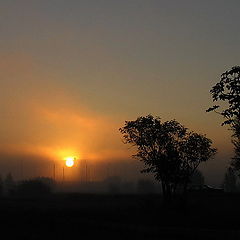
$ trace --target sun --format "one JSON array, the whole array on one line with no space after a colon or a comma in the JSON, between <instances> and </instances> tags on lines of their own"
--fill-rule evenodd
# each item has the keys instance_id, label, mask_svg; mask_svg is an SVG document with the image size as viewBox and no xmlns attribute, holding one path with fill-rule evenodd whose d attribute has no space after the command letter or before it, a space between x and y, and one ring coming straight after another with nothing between
<instances>
[{"instance_id":1,"label":"sun","mask_svg":"<svg viewBox=\"0 0 240 240\"><path fill-rule=\"evenodd\" d=\"M67 167L72 167L74 164L75 157L73 157L69 156L71 157L66 157L65 160L66 162L65 163Z\"/></svg>"}]
</instances>

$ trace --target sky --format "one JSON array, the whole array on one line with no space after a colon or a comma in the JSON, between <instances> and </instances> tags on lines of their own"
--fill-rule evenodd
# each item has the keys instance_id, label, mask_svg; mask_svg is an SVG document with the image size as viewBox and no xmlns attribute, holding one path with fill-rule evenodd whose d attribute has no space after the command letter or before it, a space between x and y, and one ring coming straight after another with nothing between
<instances>
[{"instance_id":1,"label":"sky","mask_svg":"<svg viewBox=\"0 0 240 240\"><path fill-rule=\"evenodd\" d=\"M239 24L239 14L240 2L236 0L225 1L219 0L205 1L185 0L179 1L147 0L77 0L10 0L0 0L0 94L0 173L14 172L16 178L36 176L40 174L51 175L52 164L57 164L60 170L63 163L63 158L69 155L77 156L80 162L87 161L92 164L105 166L106 162L118 164L124 162L121 173L115 170L114 174L122 174L127 171L127 161L132 171L133 160L131 156L133 149L123 144L118 129L123 126L125 120L133 120L140 116L150 114L161 117L163 121L175 119L191 130L208 135L218 149L215 159L203 164L201 168L207 181L213 184L220 184L224 173L232 155L231 134L226 127L221 126L222 118L213 113L206 113L205 110L212 105L209 89L219 81L221 73L240 63L239 46L240 39Z\"/></svg>"}]
</instances>

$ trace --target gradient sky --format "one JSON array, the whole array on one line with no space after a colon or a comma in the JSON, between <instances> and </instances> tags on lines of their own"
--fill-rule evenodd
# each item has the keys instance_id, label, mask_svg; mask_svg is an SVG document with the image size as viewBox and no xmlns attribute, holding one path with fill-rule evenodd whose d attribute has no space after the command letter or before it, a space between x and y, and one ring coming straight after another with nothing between
<instances>
[{"instance_id":1,"label":"gradient sky","mask_svg":"<svg viewBox=\"0 0 240 240\"><path fill-rule=\"evenodd\" d=\"M118 162L122 159L130 159L131 150L122 143L118 128L123 126L125 120L133 120L142 115L151 114L159 116L164 120L175 119L192 130L203 133L213 140L219 152L215 159L201 167L207 180L214 183L220 183L232 153L230 134L226 127L221 127L221 117L204 111L212 104L209 90L219 79L221 73L240 63L239 46L240 39L239 24L240 1L224 1L220 0L204 1L121 0L90 0L86 1L76 0L16 0L6 1L0 0L0 27L1 31L0 44L0 93L0 147L2 172L18 168L23 158L30 167L30 162L45 165L52 161L61 162L65 155L77 155L81 159L88 159L98 163L109 160Z\"/></svg>"}]
</instances>

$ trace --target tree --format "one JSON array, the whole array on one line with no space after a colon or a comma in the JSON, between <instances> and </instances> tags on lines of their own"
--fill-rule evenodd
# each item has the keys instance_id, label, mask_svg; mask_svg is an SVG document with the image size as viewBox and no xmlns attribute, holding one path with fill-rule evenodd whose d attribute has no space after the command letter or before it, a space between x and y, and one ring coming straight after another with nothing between
<instances>
[{"instance_id":1,"label":"tree","mask_svg":"<svg viewBox=\"0 0 240 240\"><path fill-rule=\"evenodd\" d=\"M0 176L0 197L4 196L3 195L3 184L4 186L3 181L1 175Z\"/></svg>"},{"instance_id":2,"label":"tree","mask_svg":"<svg viewBox=\"0 0 240 240\"><path fill-rule=\"evenodd\" d=\"M235 170L240 171L240 66L236 66L231 68L231 70L224 72L221 76L220 80L210 91L212 98L214 102L223 102L225 103L222 110L218 111L216 110L220 108L220 105L214 105L205 111L209 112L213 111L223 116L225 120L221 125L229 125L231 130L233 131L232 140L233 146L234 144L235 155L232 160L231 164Z\"/></svg>"},{"instance_id":3,"label":"tree","mask_svg":"<svg viewBox=\"0 0 240 240\"><path fill-rule=\"evenodd\" d=\"M240 121L235 121L234 124L232 124L231 128L233 132L232 137L232 142L234 146L234 157L232 158L231 165L236 172L238 172L238 175L240 175Z\"/></svg>"},{"instance_id":4,"label":"tree","mask_svg":"<svg viewBox=\"0 0 240 240\"><path fill-rule=\"evenodd\" d=\"M240 119L240 66L235 66L230 70L223 73L219 82L214 86L212 88L210 91L211 95L212 95L213 101L220 101L227 102L227 106L221 111L216 111L216 109L220 109L220 105L215 105L211 107L207 110L207 112L214 111L221 115L226 119L222 124L223 125L227 124L231 124Z\"/></svg>"},{"instance_id":5,"label":"tree","mask_svg":"<svg viewBox=\"0 0 240 240\"><path fill-rule=\"evenodd\" d=\"M15 187L15 183L14 181L11 173L8 173L6 177L4 182L5 188L5 192L8 196L9 195L13 194Z\"/></svg>"},{"instance_id":6,"label":"tree","mask_svg":"<svg viewBox=\"0 0 240 240\"><path fill-rule=\"evenodd\" d=\"M235 192L237 189L237 179L233 168L229 167L227 170L226 174L225 174L223 186L224 186L224 190L227 192Z\"/></svg>"},{"instance_id":7,"label":"tree","mask_svg":"<svg viewBox=\"0 0 240 240\"><path fill-rule=\"evenodd\" d=\"M33 178L35 179L31 179L23 181L20 183L18 185L16 189L17 194L21 196L43 196L49 195L52 191L52 186L53 182L51 179L47 178Z\"/></svg>"},{"instance_id":8,"label":"tree","mask_svg":"<svg viewBox=\"0 0 240 240\"><path fill-rule=\"evenodd\" d=\"M175 120L163 122L159 117L154 118L151 114L145 117L140 117L133 121L125 121L125 126L119 129L123 135L124 143L130 144L136 148L137 153L132 156L144 162L145 168L141 171L144 173L153 173L156 180L161 182L162 186L163 194L165 200L170 200L175 191L178 186L182 186L186 191L191 176L195 171L201 162L204 162L210 159L216 153L216 149L211 147L212 141L203 135L191 132L186 128Z\"/></svg>"}]
</instances>

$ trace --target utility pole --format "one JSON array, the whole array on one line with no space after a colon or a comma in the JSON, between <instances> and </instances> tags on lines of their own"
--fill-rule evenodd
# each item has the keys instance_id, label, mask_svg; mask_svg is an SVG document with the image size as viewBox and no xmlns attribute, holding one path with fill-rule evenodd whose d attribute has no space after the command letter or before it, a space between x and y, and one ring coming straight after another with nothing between
<instances>
[{"instance_id":1,"label":"utility pole","mask_svg":"<svg viewBox=\"0 0 240 240\"><path fill-rule=\"evenodd\" d=\"M86 177L85 181L86 179L86 183L88 179L86 178L88 177L87 170L88 170L87 167L87 161L85 161L85 179Z\"/></svg>"},{"instance_id":2,"label":"utility pole","mask_svg":"<svg viewBox=\"0 0 240 240\"><path fill-rule=\"evenodd\" d=\"M62 180L64 184L65 178L65 174L64 169L65 171L64 167L63 165L62 172Z\"/></svg>"},{"instance_id":3,"label":"utility pole","mask_svg":"<svg viewBox=\"0 0 240 240\"><path fill-rule=\"evenodd\" d=\"M55 175L55 162L53 165L53 180L55 181L56 176Z\"/></svg>"},{"instance_id":4,"label":"utility pole","mask_svg":"<svg viewBox=\"0 0 240 240\"><path fill-rule=\"evenodd\" d=\"M20 177L22 181L23 179L23 160L21 158L20 167Z\"/></svg>"}]
</instances>

